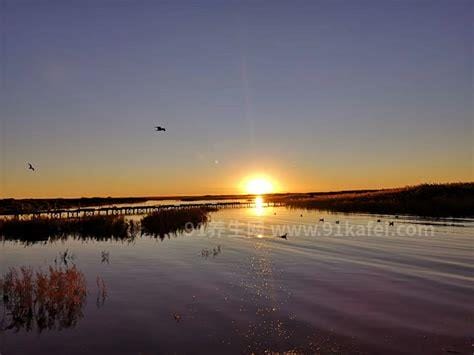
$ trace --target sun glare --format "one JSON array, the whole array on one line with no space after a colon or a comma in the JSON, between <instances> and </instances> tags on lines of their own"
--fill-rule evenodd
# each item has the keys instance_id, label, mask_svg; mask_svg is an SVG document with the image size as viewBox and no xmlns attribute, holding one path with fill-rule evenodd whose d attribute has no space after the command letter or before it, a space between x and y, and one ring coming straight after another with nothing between
<instances>
[{"instance_id":1,"label":"sun glare","mask_svg":"<svg viewBox=\"0 0 474 355\"><path fill-rule=\"evenodd\" d=\"M255 207L254 209L255 215L260 216L264 215L264 201L262 197L263 196L256 196L255 201Z\"/></svg>"},{"instance_id":2,"label":"sun glare","mask_svg":"<svg viewBox=\"0 0 474 355\"><path fill-rule=\"evenodd\" d=\"M252 194L259 195L271 193L274 191L274 187L272 183L269 179L263 177L260 177L256 178L252 178L248 180L245 184L245 192L249 194Z\"/></svg>"}]
</instances>

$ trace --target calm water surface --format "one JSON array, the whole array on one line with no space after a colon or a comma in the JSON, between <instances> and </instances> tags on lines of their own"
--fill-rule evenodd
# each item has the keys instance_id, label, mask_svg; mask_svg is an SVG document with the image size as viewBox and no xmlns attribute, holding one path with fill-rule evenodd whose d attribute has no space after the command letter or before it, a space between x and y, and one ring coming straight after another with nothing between
<instances>
[{"instance_id":1,"label":"calm water surface","mask_svg":"<svg viewBox=\"0 0 474 355\"><path fill-rule=\"evenodd\" d=\"M3 275L10 267L26 265L46 270L60 253L68 249L74 256L73 263L85 274L88 285L88 297L76 324L62 329L0 330L0 351L1 355L20 354L109 354L255 353L292 351L306 353L398 353L422 354L472 353L474 328L473 295L474 220L428 221L381 216L332 214L275 208L227 209L212 214L208 225L192 232L162 239L145 236L129 241L68 240L28 245L13 241L4 241L0 246L0 271ZM96 276L105 280L107 292L105 300L97 300ZM109 253L108 261L101 258L102 251ZM276 237L288 232L288 240Z\"/></svg>"}]
</instances>

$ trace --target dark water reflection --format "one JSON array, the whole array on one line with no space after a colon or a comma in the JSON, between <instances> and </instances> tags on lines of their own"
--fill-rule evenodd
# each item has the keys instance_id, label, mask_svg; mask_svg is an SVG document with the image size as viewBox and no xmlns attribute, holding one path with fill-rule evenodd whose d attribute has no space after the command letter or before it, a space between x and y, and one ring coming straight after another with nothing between
<instances>
[{"instance_id":1,"label":"dark water reflection","mask_svg":"<svg viewBox=\"0 0 474 355\"><path fill-rule=\"evenodd\" d=\"M81 308L81 318L71 327L38 333L21 330L0 332L0 350L1 354L64 353L72 354L243 353L272 351L304 353L418 353L442 354L451 351L470 354L473 334L473 243L474 230L472 221L462 221L465 227L435 226L434 236L344 236L339 234L318 236L288 234L288 240L273 237L276 224L311 225L321 217L333 225L335 220L363 227L373 217L356 215L333 215L316 212L305 212L271 208L256 210L225 210L212 214L208 226L191 235L185 234L163 240L145 236L136 238L131 243L112 240L84 240L71 238L27 246L7 240L0 247L0 272L23 265L45 268L67 248L74 256L74 264L84 274L87 289L97 290L97 274L107 283L106 302L102 303L94 292L90 292Z\"/></svg>"}]
</instances>

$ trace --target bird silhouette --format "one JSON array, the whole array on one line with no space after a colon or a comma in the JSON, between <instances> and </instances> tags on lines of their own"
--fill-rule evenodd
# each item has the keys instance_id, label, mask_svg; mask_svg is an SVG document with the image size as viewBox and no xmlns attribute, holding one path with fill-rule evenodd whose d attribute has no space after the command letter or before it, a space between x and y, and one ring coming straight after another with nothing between
<instances>
[{"instance_id":1,"label":"bird silhouette","mask_svg":"<svg viewBox=\"0 0 474 355\"><path fill-rule=\"evenodd\" d=\"M324 218L320 218L319 221L320 222L324 222Z\"/></svg>"},{"instance_id":2,"label":"bird silhouette","mask_svg":"<svg viewBox=\"0 0 474 355\"><path fill-rule=\"evenodd\" d=\"M389 226L394 226L394 222L392 221L390 221L389 224Z\"/></svg>"},{"instance_id":3,"label":"bird silhouette","mask_svg":"<svg viewBox=\"0 0 474 355\"><path fill-rule=\"evenodd\" d=\"M280 238L285 239L287 239L287 233L285 233L285 234L280 236Z\"/></svg>"},{"instance_id":4,"label":"bird silhouette","mask_svg":"<svg viewBox=\"0 0 474 355\"><path fill-rule=\"evenodd\" d=\"M338 220L334 223L339 224L341 222Z\"/></svg>"},{"instance_id":5,"label":"bird silhouette","mask_svg":"<svg viewBox=\"0 0 474 355\"><path fill-rule=\"evenodd\" d=\"M155 131L159 132L160 131L166 131L166 129L160 126L155 126Z\"/></svg>"},{"instance_id":6,"label":"bird silhouette","mask_svg":"<svg viewBox=\"0 0 474 355\"><path fill-rule=\"evenodd\" d=\"M29 164L28 162L28 169L34 171L35 171L35 169L30 162Z\"/></svg>"}]
</instances>

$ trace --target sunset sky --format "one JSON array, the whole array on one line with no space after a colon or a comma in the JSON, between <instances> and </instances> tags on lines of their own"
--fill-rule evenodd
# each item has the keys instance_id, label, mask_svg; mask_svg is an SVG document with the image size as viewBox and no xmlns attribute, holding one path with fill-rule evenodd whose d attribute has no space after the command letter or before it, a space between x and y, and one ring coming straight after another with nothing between
<instances>
[{"instance_id":1,"label":"sunset sky","mask_svg":"<svg viewBox=\"0 0 474 355\"><path fill-rule=\"evenodd\" d=\"M2 0L1 17L1 80L0 97L1 137L1 197L113 196L241 193L243 182L256 175L272 182L274 191L317 191L343 189L391 187L427 182L473 181L473 4L472 0L418 1L122 1L118 0L42 1ZM167 132L154 132L154 125L166 126ZM38 169L33 173L26 168L29 161Z\"/></svg>"}]
</instances>

